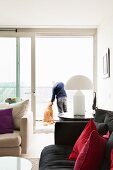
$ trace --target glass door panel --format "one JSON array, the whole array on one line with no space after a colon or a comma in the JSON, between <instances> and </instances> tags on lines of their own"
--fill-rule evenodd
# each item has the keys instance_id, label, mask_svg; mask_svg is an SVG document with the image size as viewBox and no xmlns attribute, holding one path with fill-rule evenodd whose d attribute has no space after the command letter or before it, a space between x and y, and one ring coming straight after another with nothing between
<instances>
[{"instance_id":1,"label":"glass door panel","mask_svg":"<svg viewBox=\"0 0 113 170\"><path fill-rule=\"evenodd\" d=\"M52 81L61 81L65 83L72 76L81 74L87 76L93 83L93 37L41 37L37 37L36 40L36 87L37 91L36 100L36 119L38 120L43 119L43 114L48 102L51 99ZM92 107L93 97L93 92L91 91L87 91L89 92L84 91L86 98L86 109L87 111L91 111ZM67 91L68 98L68 112L74 113L73 112L73 96L75 92L76 91ZM54 118L57 119L57 115L58 113L56 105L56 101L55 100L53 109L54 111Z\"/></svg>"},{"instance_id":2,"label":"glass door panel","mask_svg":"<svg viewBox=\"0 0 113 170\"><path fill-rule=\"evenodd\" d=\"M0 102L5 102L5 99L8 98L12 98L16 97L16 38L10 38L6 37L8 38L0 38Z\"/></svg>"},{"instance_id":3,"label":"glass door panel","mask_svg":"<svg viewBox=\"0 0 113 170\"><path fill-rule=\"evenodd\" d=\"M1 58L0 67L0 102L5 102L6 98L15 98L28 99L31 101L31 38L12 38L2 37L4 38L0 38L0 54Z\"/></svg>"}]
</instances>

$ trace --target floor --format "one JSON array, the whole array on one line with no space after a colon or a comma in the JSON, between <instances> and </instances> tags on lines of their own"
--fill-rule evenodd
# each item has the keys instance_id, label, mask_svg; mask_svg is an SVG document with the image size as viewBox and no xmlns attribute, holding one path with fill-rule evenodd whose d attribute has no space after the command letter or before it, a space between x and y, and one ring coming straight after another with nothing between
<instances>
[{"instance_id":1,"label":"floor","mask_svg":"<svg viewBox=\"0 0 113 170\"><path fill-rule=\"evenodd\" d=\"M40 158L40 154L42 150L44 147L45 146L49 145L50 144L54 144L54 124L46 126L44 126L42 121L37 121L36 126L35 132L33 136L32 145L28 154L27 155L23 155L24 157L35 158Z\"/></svg>"}]
</instances>

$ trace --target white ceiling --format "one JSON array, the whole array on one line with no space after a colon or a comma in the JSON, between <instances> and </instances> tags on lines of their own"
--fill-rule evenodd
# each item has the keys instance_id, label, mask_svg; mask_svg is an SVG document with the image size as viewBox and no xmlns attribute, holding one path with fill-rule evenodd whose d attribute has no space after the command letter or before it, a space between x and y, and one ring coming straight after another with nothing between
<instances>
[{"instance_id":1,"label":"white ceiling","mask_svg":"<svg viewBox=\"0 0 113 170\"><path fill-rule=\"evenodd\" d=\"M65 26L84 27L98 27L98 26L107 15L113 11L113 0L0 0L0 27L29 27L50 26Z\"/></svg>"}]
</instances>

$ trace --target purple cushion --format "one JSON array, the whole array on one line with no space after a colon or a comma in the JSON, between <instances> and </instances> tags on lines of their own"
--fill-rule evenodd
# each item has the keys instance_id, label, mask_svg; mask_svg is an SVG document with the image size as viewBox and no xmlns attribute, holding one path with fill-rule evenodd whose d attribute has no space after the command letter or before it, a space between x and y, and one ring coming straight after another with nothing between
<instances>
[{"instance_id":1,"label":"purple cushion","mask_svg":"<svg viewBox=\"0 0 113 170\"><path fill-rule=\"evenodd\" d=\"M13 121L12 112L12 108L8 108L10 109L4 109L0 110L0 134L9 133L13 133Z\"/></svg>"}]
</instances>

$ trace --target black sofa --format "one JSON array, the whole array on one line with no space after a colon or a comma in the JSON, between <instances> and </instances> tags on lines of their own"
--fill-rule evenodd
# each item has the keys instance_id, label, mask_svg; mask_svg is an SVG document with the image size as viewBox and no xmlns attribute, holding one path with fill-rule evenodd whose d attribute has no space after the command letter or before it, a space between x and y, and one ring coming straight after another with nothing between
<instances>
[{"instance_id":1,"label":"black sofa","mask_svg":"<svg viewBox=\"0 0 113 170\"><path fill-rule=\"evenodd\" d=\"M41 153L40 157L39 166L39 170L73 170L75 163L75 161L72 161L67 159L72 150L73 147L76 140L77 140L84 128L87 123L87 121L63 121L61 122L56 122L55 125L55 134L54 132L55 138L55 144L44 147L44 148ZM100 109L96 109L94 120L96 124L98 130L101 135L106 134L106 133L108 130L109 129L111 135L110 136L107 143L105 157L102 166L101 170L110 170L110 156L111 150L113 147L113 112L111 111Z\"/></svg>"}]
</instances>

